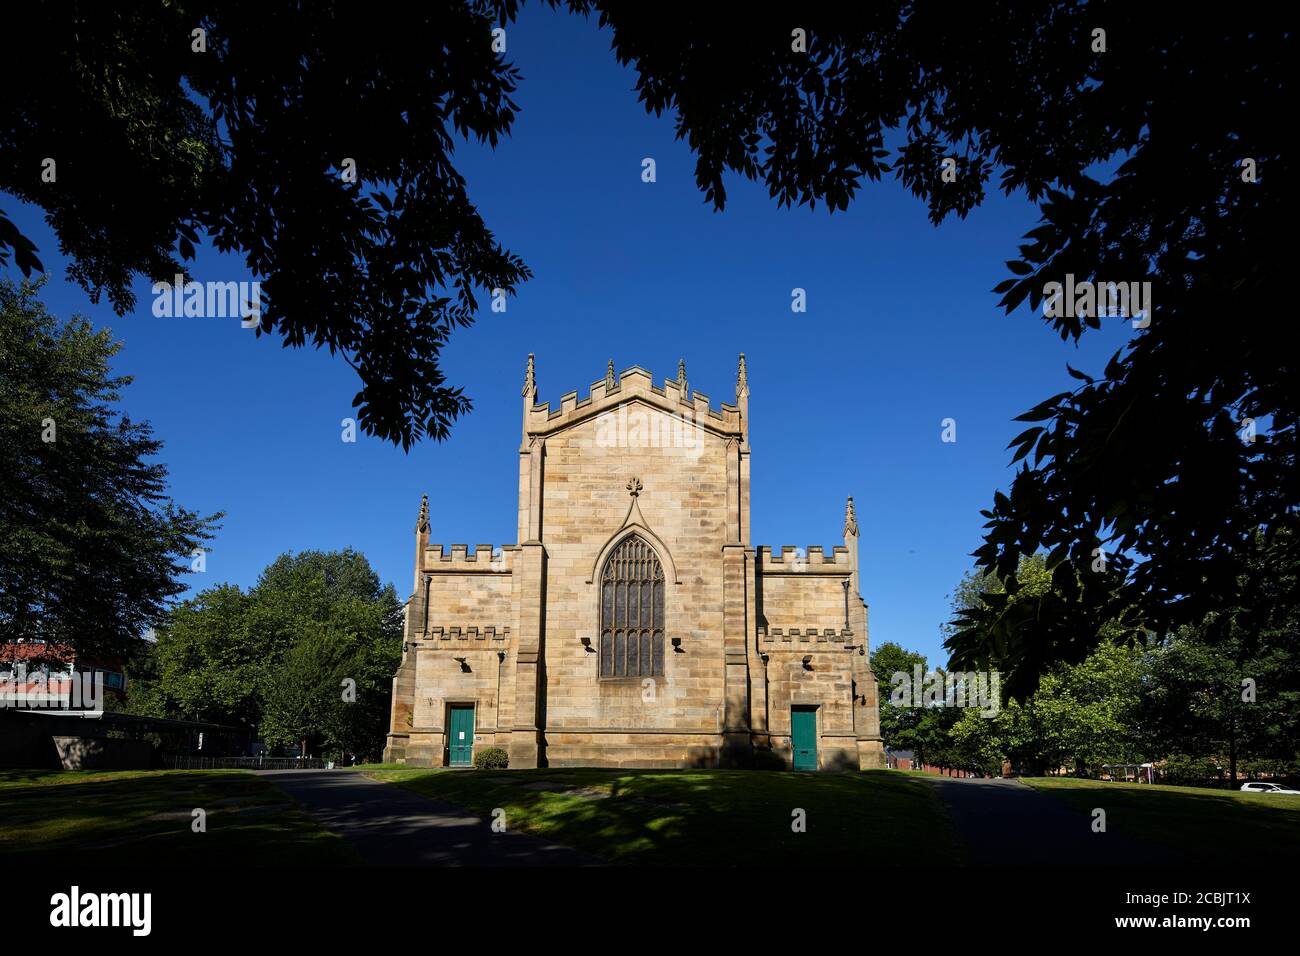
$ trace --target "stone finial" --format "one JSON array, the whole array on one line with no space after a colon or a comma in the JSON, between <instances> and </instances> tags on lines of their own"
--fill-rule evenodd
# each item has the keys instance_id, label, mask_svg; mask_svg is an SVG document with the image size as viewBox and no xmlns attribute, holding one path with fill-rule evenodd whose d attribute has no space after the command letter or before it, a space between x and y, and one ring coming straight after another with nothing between
<instances>
[{"instance_id":1,"label":"stone finial","mask_svg":"<svg viewBox=\"0 0 1300 956\"><path fill-rule=\"evenodd\" d=\"M687 379L684 359L679 359L679 363L677 377L677 384L681 398L686 399L689 395L689 388Z\"/></svg>"},{"instance_id":2,"label":"stone finial","mask_svg":"<svg viewBox=\"0 0 1300 956\"><path fill-rule=\"evenodd\" d=\"M632 497L636 499L643 487L641 481L636 477L631 477L627 483L626 487Z\"/></svg>"},{"instance_id":3,"label":"stone finial","mask_svg":"<svg viewBox=\"0 0 1300 956\"><path fill-rule=\"evenodd\" d=\"M607 372L605 381L606 391L610 391L618 387L618 381L616 376L614 362L612 358L608 362Z\"/></svg>"},{"instance_id":4,"label":"stone finial","mask_svg":"<svg viewBox=\"0 0 1300 956\"><path fill-rule=\"evenodd\" d=\"M528 356L525 383L521 394L526 397L531 393L535 393L536 389L535 374L535 365L534 356L531 352Z\"/></svg>"},{"instance_id":5,"label":"stone finial","mask_svg":"<svg viewBox=\"0 0 1300 956\"><path fill-rule=\"evenodd\" d=\"M844 532L845 536L857 536L859 532L852 495L847 500Z\"/></svg>"},{"instance_id":6,"label":"stone finial","mask_svg":"<svg viewBox=\"0 0 1300 956\"><path fill-rule=\"evenodd\" d=\"M736 390L736 395L738 399L749 395L749 390L747 380L747 371L745 357L744 353L740 353L739 357L738 372L738 376Z\"/></svg>"},{"instance_id":7,"label":"stone finial","mask_svg":"<svg viewBox=\"0 0 1300 956\"><path fill-rule=\"evenodd\" d=\"M417 524L417 533L426 533L429 529L429 520L428 499L427 495L423 495L422 497Z\"/></svg>"}]
</instances>

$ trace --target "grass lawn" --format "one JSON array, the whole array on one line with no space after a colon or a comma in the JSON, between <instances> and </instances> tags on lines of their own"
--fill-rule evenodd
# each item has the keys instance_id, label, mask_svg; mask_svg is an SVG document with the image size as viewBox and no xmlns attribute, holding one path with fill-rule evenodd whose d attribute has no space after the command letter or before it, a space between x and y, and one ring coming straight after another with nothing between
<instances>
[{"instance_id":1,"label":"grass lawn","mask_svg":"<svg viewBox=\"0 0 1300 956\"><path fill-rule=\"evenodd\" d=\"M494 771L371 767L368 775L466 808L488 818L495 808L504 808L506 827L541 836L617 863L661 865L940 864L963 862L956 836L937 797L929 786L890 771L806 774L748 771L555 769ZM806 811L806 833L792 832L795 808Z\"/></svg>"},{"instance_id":2,"label":"grass lawn","mask_svg":"<svg viewBox=\"0 0 1300 956\"><path fill-rule=\"evenodd\" d=\"M1300 854L1300 797L1200 788L1133 784L1061 777L1023 778L1023 782L1087 811L1097 807L1105 809L1108 830L1177 849L1192 863L1241 865L1245 862L1294 865Z\"/></svg>"},{"instance_id":3,"label":"grass lawn","mask_svg":"<svg viewBox=\"0 0 1300 956\"><path fill-rule=\"evenodd\" d=\"M0 858L6 861L41 861L110 865L314 865L356 862L354 853L341 838L317 825L272 784L243 771L0 771ZM206 833L192 832L194 808L206 810Z\"/></svg>"}]
</instances>

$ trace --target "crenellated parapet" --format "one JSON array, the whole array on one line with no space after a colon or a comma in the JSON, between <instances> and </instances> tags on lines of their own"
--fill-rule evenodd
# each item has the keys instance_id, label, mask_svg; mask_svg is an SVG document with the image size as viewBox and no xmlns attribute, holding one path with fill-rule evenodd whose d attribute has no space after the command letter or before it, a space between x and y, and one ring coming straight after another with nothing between
<instances>
[{"instance_id":1,"label":"crenellated parapet","mask_svg":"<svg viewBox=\"0 0 1300 956\"><path fill-rule=\"evenodd\" d=\"M801 645L798 649L803 650L802 645L824 645L820 648L807 648L825 650L843 650L846 645L853 645L855 636L852 630L845 628L830 628L813 626L790 628L759 626L758 631L759 642L763 645L787 645L786 649L795 649L794 645Z\"/></svg>"},{"instance_id":2,"label":"crenellated parapet","mask_svg":"<svg viewBox=\"0 0 1300 956\"><path fill-rule=\"evenodd\" d=\"M478 544L472 552L467 544L453 544L449 547L439 544L424 546L420 571L427 574L466 573L511 574L517 547L512 545L499 547L489 544Z\"/></svg>"},{"instance_id":3,"label":"crenellated parapet","mask_svg":"<svg viewBox=\"0 0 1300 956\"><path fill-rule=\"evenodd\" d=\"M679 366L678 378L664 380L662 386L655 386L653 374L637 365L616 374L611 363L604 377L591 385L585 397L574 391L564 394L555 408L549 403L525 405L524 433L526 437L544 437L633 401L637 401L720 436L744 440L746 425L740 406L724 403L715 409L707 395L690 389L683 366ZM526 394L536 395L535 379L529 378L526 387Z\"/></svg>"},{"instance_id":4,"label":"crenellated parapet","mask_svg":"<svg viewBox=\"0 0 1300 956\"><path fill-rule=\"evenodd\" d=\"M437 646L444 646L449 642L453 644L467 644L475 642L497 643L509 642L511 629L509 626L489 625L448 626L430 626L426 641L419 643Z\"/></svg>"},{"instance_id":5,"label":"crenellated parapet","mask_svg":"<svg viewBox=\"0 0 1300 956\"><path fill-rule=\"evenodd\" d=\"M756 547L756 561L760 572L764 574L818 574L842 576L851 575L853 571L849 549L843 546L835 546L828 552L821 546L810 546L802 554L796 546L786 545L775 549L769 546Z\"/></svg>"}]
</instances>

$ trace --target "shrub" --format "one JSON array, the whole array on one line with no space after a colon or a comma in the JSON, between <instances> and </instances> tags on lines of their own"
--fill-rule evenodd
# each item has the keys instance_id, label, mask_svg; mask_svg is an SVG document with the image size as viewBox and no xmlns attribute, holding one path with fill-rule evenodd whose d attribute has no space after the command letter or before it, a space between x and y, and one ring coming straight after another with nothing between
<instances>
[{"instance_id":1,"label":"shrub","mask_svg":"<svg viewBox=\"0 0 1300 956\"><path fill-rule=\"evenodd\" d=\"M505 749L497 747L489 747L477 751L473 758L473 763L476 769L506 769L508 765L508 754Z\"/></svg>"},{"instance_id":2,"label":"shrub","mask_svg":"<svg viewBox=\"0 0 1300 956\"><path fill-rule=\"evenodd\" d=\"M1174 753L1167 756L1163 768L1163 782L1172 784L1212 786L1221 779L1222 773L1216 761L1208 757Z\"/></svg>"}]
</instances>

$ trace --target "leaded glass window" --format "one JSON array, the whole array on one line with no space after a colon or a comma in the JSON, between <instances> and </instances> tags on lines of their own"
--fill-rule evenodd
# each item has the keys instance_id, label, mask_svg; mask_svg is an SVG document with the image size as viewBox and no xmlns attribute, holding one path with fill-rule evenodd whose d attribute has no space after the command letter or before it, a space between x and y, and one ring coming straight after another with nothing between
<instances>
[{"instance_id":1,"label":"leaded glass window","mask_svg":"<svg viewBox=\"0 0 1300 956\"><path fill-rule=\"evenodd\" d=\"M606 561L601 578L600 644L600 672L602 677L643 677L662 676L664 672L664 572L656 554L644 539L632 534L619 545Z\"/></svg>"}]
</instances>

